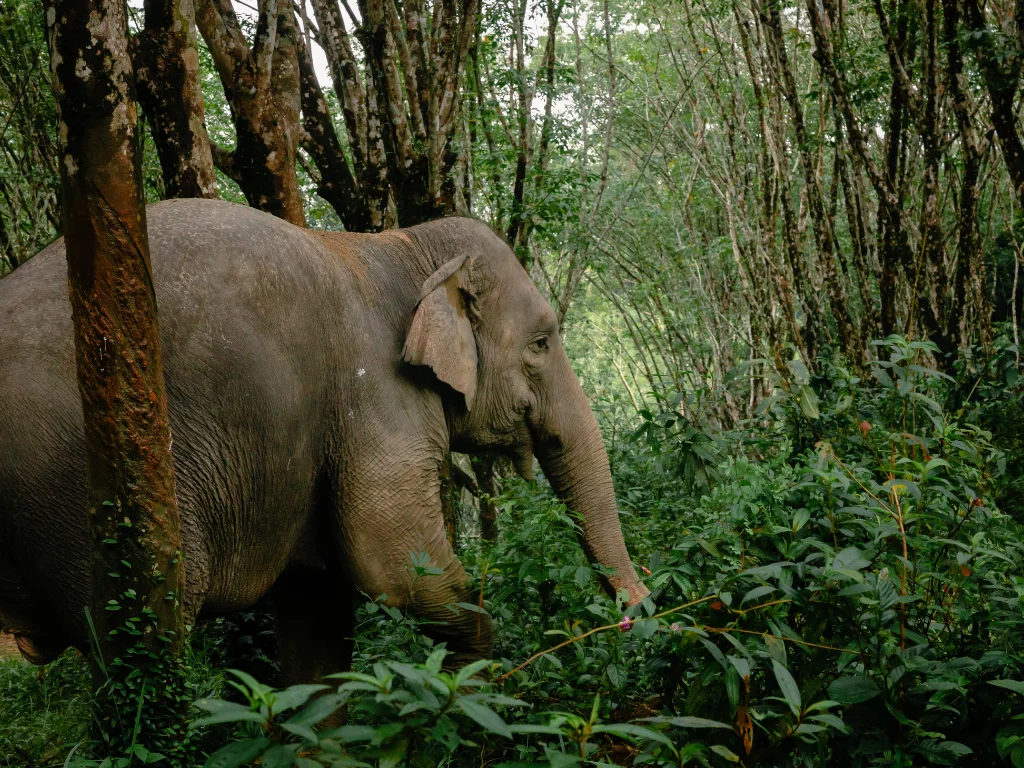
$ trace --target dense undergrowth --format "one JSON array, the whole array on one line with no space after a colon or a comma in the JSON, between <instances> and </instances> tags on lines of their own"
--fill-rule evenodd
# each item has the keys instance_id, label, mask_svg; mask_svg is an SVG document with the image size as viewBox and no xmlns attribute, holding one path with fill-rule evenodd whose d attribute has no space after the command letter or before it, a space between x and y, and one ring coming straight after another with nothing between
<instances>
[{"instance_id":1,"label":"dense undergrowth","mask_svg":"<svg viewBox=\"0 0 1024 768\"><path fill-rule=\"evenodd\" d=\"M474 539L463 542L462 556L496 625L495 660L455 674L442 670L443 649L432 648L409 616L370 600L361 609L355 671L332 682L330 693L314 698L312 686L273 691L247 676L227 675L235 700L211 698L226 678L208 663L212 632L196 643L191 684L196 695L195 764L226 768L261 760L264 767L545 764L559 767L586 764L813 766L1024 765L1024 514L1021 510L1024 410L1014 348L1005 343L983 373L964 365L951 376L931 368L928 346L893 338L876 346L877 361L859 375L839 362L820 362L812 377L801 364L776 362L777 388L756 419L727 434L699 422L699 401L666 402L640 416L604 411L628 544L656 596L631 617L600 592L572 532L574 522L543 484L509 483L501 501L501 537L493 547ZM0 766L63 765L69 750L84 738L88 714L84 664L70 656L39 672L12 661L0 665ZM132 764L159 763L159 756L135 755Z\"/></svg>"}]
</instances>

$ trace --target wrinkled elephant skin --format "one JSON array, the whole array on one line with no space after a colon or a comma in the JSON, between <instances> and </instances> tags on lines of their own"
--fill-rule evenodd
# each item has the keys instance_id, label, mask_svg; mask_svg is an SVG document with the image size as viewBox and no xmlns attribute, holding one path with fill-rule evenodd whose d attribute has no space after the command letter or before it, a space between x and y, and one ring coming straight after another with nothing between
<instances>
[{"instance_id":1,"label":"wrinkled elephant skin","mask_svg":"<svg viewBox=\"0 0 1024 768\"><path fill-rule=\"evenodd\" d=\"M605 587L626 590L634 603L646 597L623 543L608 464L596 421L560 343L555 315L509 250L484 224L466 219L449 219L376 235L311 232L245 207L208 200L174 200L151 206L147 214L172 428L175 468L186 560L186 621L237 610L269 593L277 617L285 682L309 680L348 666L352 615L359 589L435 621L430 630L463 660L491 652L491 624L474 613L454 614L448 605L474 601L461 566L445 538L437 472L447 450L507 454L525 474L536 455L555 489L582 518L582 542L589 558L614 570ZM90 602L84 440L74 355L63 242L59 240L0 282L0 622L32 661L45 662L69 645L86 646L83 606ZM408 553L427 552L444 575L413 580Z\"/></svg>"}]
</instances>

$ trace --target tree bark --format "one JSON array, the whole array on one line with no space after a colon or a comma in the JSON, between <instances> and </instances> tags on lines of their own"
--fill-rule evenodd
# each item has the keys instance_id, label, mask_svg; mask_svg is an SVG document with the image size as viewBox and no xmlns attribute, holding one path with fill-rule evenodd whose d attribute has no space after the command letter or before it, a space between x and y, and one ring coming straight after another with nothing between
<instances>
[{"instance_id":1,"label":"tree bark","mask_svg":"<svg viewBox=\"0 0 1024 768\"><path fill-rule=\"evenodd\" d=\"M300 96L296 33L293 10L285 0L260 0L256 33L251 50L229 0L196 0L196 23L209 49L230 106L236 131L236 149L230 153L213 147L214 162L226 174L237 181L249 204L299 226L305 226L302 198L296 174L296 158L300 135Z\"/></svg>"},{"instance_id":2,"label":"tree bark","mask_svg":"<svg viewBox=\"0 0 1024 768\"><path fill-rule=\"evenodd\" d=\"M351 168L367 210L366 231L377 231L399 225L407 226L454 213L458 206L453 171L460 155L451 147L459 113L462 73L476 26L478 0L441 0L435 3L428 31L426 3L422 0L405 0L400 13L394 0L360 0L356 34L366 58L361 68L336 0L312 0L317 26L317 38L329 62L333 84L342 104L352 163ZM309 148L325 183L335 179L331 167L321 167L320 158L328 161L334 152L329 145L317 151ZM310 142L321 141L313 130L309 130Z\"/></svg>"},{"instance_id":3,"label":"tree bark","mask_svg":"<svg viewBox=\"0 0 1024 768\"><path fill-rule=\"evenodd\" d=\"M984 285L985 268L977 219L979 196L978 186L981 174L982 153L973 121L967 81L964 71L963 50L959 35L959 28L961 21L959 0L943 0L943 40L946 50L946 82L956 122L961 154L963 158L963 174L961 178L957 222L957 265L945 333L961 348L969 346L974 336L971 332L970 316L974 313L978 328L977 337L986 351L991 345L991 307Z\"/></svg>"},{"instance_id":4,"label":"tree bark","mask_svg":"<svg viewBox=\"0 0 1024 768\"><path fill-rule=\"evenodd\" d=\"M58 106L64 231L79 386L82 399L87 452L88 516L92 545L91 604L86 607L94 632L95 733L113 755L121 755L134 742L173 758L182 754L187 704L180 664L185 641L181 601L185 577L174 484L169 426L141 184L141 154L124 4L118 0L48 0L45 6L55 96Z\"/></svg>"},{"instance_id":5,"label":"tree bark","mask_svg":"<svg viewBox=\"0 0 1024 768\"><path fill-rule=\"evenodd\" d=\"M840 255L836 251L833 222L828 219L821 188L810 151L809 140L794 76L788 62L777 0L767 0L767 13L763 23L769 33L781 88L792 113L798 148L804 173L808 199L820 263L840 344L848 359L857 366L865 353L859 328L850 312L845 290L837 272L836 262ZM808 0L809 6L817 0Z\"/></svg>"},{"instance_id":6,"label":"tree bark","mask_svg":"<svg viewBox=\"0 0 1024 768\"><path fill-rule=\"evenodd\" d=\"M991 120L997 136L1006 168L1019 204L1024 211L1024 144L1017 129L1016 100L1024 51L1024 0L1015 0L1013 17L1016 45L1004 50L998 40L1003 34L989 30L983 11L976 0L964 0L964 21L973 34L967 39L982 72L985 85L991 101Z\"/></svg>"},{"instance_id":7,"label":"tree bark","mask_svg":"<svg viewBox=\"0 0 1024 768\"><path fill-rule=\"evenodd\" d=\"M497 465L500 460L495 456L476 456L471 458L471 464L476 475L479 492L478 499L481 530L481 536L485 541L493 543L497 541L499 531L497 522L498 510L496 499L499 494Z\"/></svg>"},{"instance_id":8,"label":"tree bark","mask_svg":"<svg viewBox=\"0 0 1024 768\"><path fill-rule=\"evenodd\" d=\"M193 0L144 0L145 17L144 28L135 41L135 67L139 101L150 120L154 141L160 160L166 195L172 198L216 198L217 194L212 154L205 124L203 99L201 89Z\"/></svg>"},{"instance_id":9,"label":"tree bark","mask_svg":"<svg viewBox=\"0 0 1024 768\"><path fill-rule=\"evenodd\" d=\"M300 36L298 54L304 135L302 146L312 157L320 173L317 193L333 206L347 232L361 232L370 230L369 212L341 146L322 91L316 78L311 57Z\"/></svg>"}]
</instances>

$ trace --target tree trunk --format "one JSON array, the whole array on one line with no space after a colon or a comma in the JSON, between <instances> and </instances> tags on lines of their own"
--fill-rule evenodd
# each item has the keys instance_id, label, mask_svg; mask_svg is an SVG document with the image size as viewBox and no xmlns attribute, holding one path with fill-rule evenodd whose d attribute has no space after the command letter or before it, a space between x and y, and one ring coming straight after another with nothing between
<instances>
[{"instance_id":1,"label":"tree trunk","mask_svg":"<svg viewBox=\"0 0 1024 768\"><path fill-rule=\"evenodd\" d=\"M378 231L399 225L407 226L454 213L457 207L453 170L460 156L451 146L460 109L461 78L478 17L478 0L436 2L429 15L424 0L405 0L400 11L394 0L359 0L359 18L351 18L365 57L361 63L357 58L337 0L311 0L317 25L316 35L330 66L331 78L343 110L352 169L366 214L360 225L367 231ZM335 191L328 182L336 182L334 168L340 171L329 132L309 131L310 153L316 162L326 191Z\"/></svg>"},{"instance_id":2,"label":"tree trunk","mask_svg":"<svg viewBox=\"0 0 1024 768\"><path fill-rule=\"evenodd\" d=\"M218 167L239 184L249 204L299 226L305 226L302 198L296 175L296 158L300 134L300 96L296 33L293 9L282 0L261 0L255 37L251 51L231 4L220 0L196 0L196 22L212 56L230 106L236 131L236 149L230 153L213 146L213 158Z\"/></svg>"},{"instance_id":3,"label":"tree trunk","mask_svg":"<svg viewBox=\"0 0 1024 768\"><path fill-rule=\"evenodd\" d=\"M775 0L767 0L767 14L763 21L774 47L773 56L782 92L791 109L800 159L804 174L815 239L819 255L819 262L825 281L832 314L835 321L838 338L843 351L853 364L859 365L864 356L864 347L855 318L851 315L845 289L837 271L836 262L841 256L836 250L833 223L828 217L815 164L810 153L810 146L795 78L788 62L780 12Z\"/></svg>"},{"instance_id":4,"label":"tree trunk","mask_svg":"<svg viewBox=\"0 0 1024 768\"><path fill-rule=\"evenodd\" d=\"M1021 44L1024 37L1024 0L1016 0L1013 5L1014 9L1015 46L1005 46L1000 42L1004 34L1002 29L995 31L989 29L985 21L984 10L976 0L964 0L964 16L966 24L973 34L966 38L974 53L982 73L991 102L991 120L997 136L1006 168L1019 203L1024 210L1024 144L1017 128L1016 99L1024 50Z\"/></svg>"},{"instance_id":5,"label":"tree trunk","mask_svg":"<svg viewBox=\"0 0 1024 768\"><path fill-rule=\"evenodd\" d=\"M166 195L172 198L217 198L212 156L204 119L204 108L201 88L193 1L189 0L144 0L145 24L135 43L136 78L139 100L150 121L154 140L160 160Z\"/></svg>"},{"instance_id":6,"label":"tree trunk","mask_svg":"<svg viewBox=\"0 0 1024 768\"><path fill-rule=\"evenodd\" d=\"M120 0L48 0L45 9L61 138L63 218L79 387L82 398L87 452L88 515L92 544L91 604L86 607L94 633L95 732L112 755L121 756L133 742L174 758L182 755L187 707L181 661L185 637L180 601L185 580L172 465L171 444L141 184L141 155L131 65L127 51L126 7Z\"/></svg>"},{"instance_id":7,"label":"tree trunk","mask_svg":"<svg viewBox=\"0 0 1024 768\"><path fill-rule=\"evenodd\" d=\"M499 495L497 466L499 459L495 456L486 455L471 458L472 467L476 476L480 494L478 498L481 529L481 537L488 542L496 542L498 535L498 527L497 522L498 510L495 498Z\"/></svg>"},{"instance_id":8,"label":"tree trunk","mask_svg":"<svg viewBox=\"0 0 1024 768\"><path fill-rule=\"evenodd\" d=\"M984 264L977 219L982 156L972 118L959 31L959 0L943 0L943 37L947 55L946 78L956 121L964 167L960 187L958 218L957 262L956 275L946 327L946 335L954 339L958 347L965 348L972 342L970 315L975 312L978 326L978 339L987 351L991 344L990 302L984 288Z\"/></svg>"}]
</instances>

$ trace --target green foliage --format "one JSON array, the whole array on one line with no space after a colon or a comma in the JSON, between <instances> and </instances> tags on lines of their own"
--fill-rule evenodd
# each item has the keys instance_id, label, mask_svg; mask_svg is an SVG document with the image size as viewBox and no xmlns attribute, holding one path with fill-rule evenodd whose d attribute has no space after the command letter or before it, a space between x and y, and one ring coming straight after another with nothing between
<instances>
[{"instance_id":1,"label":"green foliage","mask_svg":"<svg viewBox=\"0 0 1024 768\"><path fill-rule=\"evenodd\" d=\"M0 768L21 768L62 762L64 753L86 736L89 713L89 679L87 667L73 654L68 653L43 669L30 667L19 659L0 658Z\"/></svg>"},{"instance_id":2,"label":"green foliage","mask_svg":"<svg viewBox=\"0 0 1024 768\"><path fill-rule=\"evenodd\" d=\"M371 595L359 609L354 671L317 685L275 690L242 673L233 675L236 702L204 696L194 726L205 765L344 766L522 764L561 766L609 764L752 766L1024 765L1024 527L997 504L1018 485L1019 448L987 428L1018 394L1006 380L1014 350L1005 344L989 368L954 379L930 367L931 345L893 337L875 345L877 359L862 376L839 361L821 361L813 378L798 362L769 368L777 386L755 418L727 434L671 414L699 413L699 400L671 402L629 421L618 406L605 412L627 540L657 598L624 615L622 604L599 593L600 570L586 562L576 540L577 523L543 483L506 482L497 544L463 541L463 558L495 624L495 658L454 673L443 668L446 651L420 634L418 621ZM684 462L695 444L708 448L706 479L688 482ZM85 730L69 718L48 754L64 755ZM422 553L410 553L410 566L422 580L437 575ZM26 673L15 698L35 696ZM25 734L27 705L13 719ZM71 698L84 711L81 686Z\"/></svg>"},{"instance_id":3,"label":"green foliage","mask_svg":"<svg viewBox=\"0 0 1024 768\"><path fill-rule=\"evenodd\" d=\"M542 485L514 482L501 501L502 537L493 549L468 542L468 554L496 627L498 661L472 668L492 675L492 687L477 680L461 691L425 641L398 661L376 661L397 651L416 623L378 602L363 608L362 621L378 624L364 639L359 668L320 708L347 705L347 725L300 735L268 724L264 706L259 737L318 764L394 764L414 752L416 765L467 764L478 759L559 766L629 761L659 765L954 765L968 762L1019 764L1024 757L1024 530L992 502L1007 484L1007 457L977 420L985 408L943 408L957 399L958 383L928 365L933 346L894 337L876 344L880 356L864 379L837 362L825 363L817 379L798 363L783 364L775 394L742 433L698 441L715 447L714 470L701 485L685 482L685 458L693 446L694 426L667 414L643 413L637 442L616 455L617 475L630 499L624 519L633 552L644 552L662 615L649 604L629 620L614 601L595 595L595 575L574 542L575 521ZM493 697L488 715L456 703L481 691ZM519 705L498 714L498 704Z\"/></svg>"}]
</instances>

